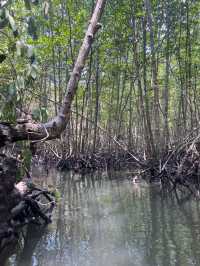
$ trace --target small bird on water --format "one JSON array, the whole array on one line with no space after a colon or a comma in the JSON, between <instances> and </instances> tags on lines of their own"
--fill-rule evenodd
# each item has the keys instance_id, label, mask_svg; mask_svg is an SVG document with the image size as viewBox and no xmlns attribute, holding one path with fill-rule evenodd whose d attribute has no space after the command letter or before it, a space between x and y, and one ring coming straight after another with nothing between
<instances>
[{"instance_id":1,"label":"small bird on water","mask_svg":"<svg viewBox=\"0 0 200 266\"><path fill-rule=\"evenodd\" d=\"M132 183L134 184L141 183L141 178L137 175L135 175L132 179Z\"/></svg>"}]
</instances>

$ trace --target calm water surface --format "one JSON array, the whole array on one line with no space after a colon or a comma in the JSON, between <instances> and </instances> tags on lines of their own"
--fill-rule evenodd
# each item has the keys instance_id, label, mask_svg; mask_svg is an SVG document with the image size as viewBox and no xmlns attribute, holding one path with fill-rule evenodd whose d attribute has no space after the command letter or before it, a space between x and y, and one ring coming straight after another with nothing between
<instances>
[{"instance_id":1,"label":"calm water surface","mask_svg":"<svg viewBox=\"0 0 200 266\"><path fill-rule=\"evenodd\" d=\"M29 227L23 244L9 260L8 265L13 266L127 266L169 266L173 265L182 266L200 265L200 203L191 200L178 204L174 197L165 197L158 186L150 187L145 184L138 184L134 185L126 179L122 180L125 174L119 173L112 174L112 179L105 174L101 175L82 177L68 173L58 173L52 170L48 177L36 180L41 186L56 186L60 192L61 199L54 213L53 223L43 230L36 227ZM41 173L37 175L41 177Z\"/></svg>"}]
</instances>

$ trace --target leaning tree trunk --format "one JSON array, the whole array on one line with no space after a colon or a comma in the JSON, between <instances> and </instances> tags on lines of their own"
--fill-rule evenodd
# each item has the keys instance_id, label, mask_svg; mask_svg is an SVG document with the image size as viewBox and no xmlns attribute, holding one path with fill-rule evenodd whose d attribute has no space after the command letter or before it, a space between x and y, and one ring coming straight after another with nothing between
<instances>
[{"instance_id":1,"label":"leaning tree trunk","mask_svg":"<svg viewBox=\"0 0 200 266\"><path fill-rule=\"evenodd\" d=\"M0 147L2 147L8 142L15 142L21 140L34 140L39 141L58 138L64 129L65 129L70 117L70 111L74 96L77 90L79 80L87 58L96 33L101 26L99 23L106 1L107 0L97 0L95 8L86 33L76 61L74 67L74 68L68 83L67 88L62 107L58 115L48 122L46 123L35 123L31 120L27 121L21 121L15 125L5 122L0 122Z\"/></svg>"}]
</instances>

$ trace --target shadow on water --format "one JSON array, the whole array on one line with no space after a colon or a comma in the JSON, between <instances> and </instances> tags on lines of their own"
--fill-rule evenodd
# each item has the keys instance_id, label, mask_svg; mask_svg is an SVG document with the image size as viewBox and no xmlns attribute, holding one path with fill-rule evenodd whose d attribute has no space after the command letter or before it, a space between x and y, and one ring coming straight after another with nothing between
<instances>
[{"instance_id":1,"label":"shadow on water","mask_svg":"<svg viewBox=\"0 0 200 266\"><path fill-rule=\"evenodd\" d=\"M174 194L166 195L161 190L159 186L149 186L145 183L133 184L124 177L125 173L117 173L81 176L70 173L61 173L50 171L49 177L38 178L37 182L44 186L56 186L60 192L61 198L53 217L53 222L48 228L39 230L34 227L29 227L22 247L8 261L8 266L80 266L99 266L103 265L116 266L174 266L200 265L200 251L199 247L200 239L200 207L198 201L189 200L177 203L177 199Z\"/></svg>"}]
</instances>

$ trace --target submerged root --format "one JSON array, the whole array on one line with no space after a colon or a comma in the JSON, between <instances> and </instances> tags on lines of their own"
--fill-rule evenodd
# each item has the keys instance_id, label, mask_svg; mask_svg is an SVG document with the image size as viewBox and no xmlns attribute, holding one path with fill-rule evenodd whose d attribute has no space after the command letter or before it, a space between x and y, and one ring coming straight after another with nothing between
<instances>
[{"instance_id":1,"label":"submerged root","mask_svg":"<svg viewBox=\"0 0 200 266\"><path fill-rule=\"evenodd\" d=\"M146 174L146 178L149 178L150 182L154 182L154 180L160 180L163 186L168 186L170 192L173 191L179 191L185 193L185 191L199 199L200 197L200 150L199 135L198 137L185 141L176 148L172 150L165 155L160 159L159 163L149 163L149 169Z\"/></svg>"}]
</instances>

